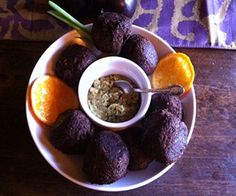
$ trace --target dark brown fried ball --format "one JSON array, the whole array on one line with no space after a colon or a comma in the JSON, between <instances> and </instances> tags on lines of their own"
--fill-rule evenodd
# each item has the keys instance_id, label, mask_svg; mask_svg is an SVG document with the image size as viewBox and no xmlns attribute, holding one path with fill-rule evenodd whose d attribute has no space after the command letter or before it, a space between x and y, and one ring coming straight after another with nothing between
<instances>
[{"instance_id":1,"label":"dark brown fried ball","mask_svg":"<svg viewBox=\"0 0 236 196\"><path fill-rule=\"evenodd\" d=\"M96 57L91 50L86 47L80 45L74 44L73 44L64 49L61 54L56 64L55 71L56 75L62 80L75 90L77 93L77 91L79 80L81 76L84 71L90 64L96 60Z\"/></svg>"},{"instance_id":2,"label":"dark brown fried ball","mask_svg":"<svg viewBox=\"0 0 236 196\"><path fill-rule=\"evenodd\" d=\"M158 60L158 56L155 48L153 44L149 40L138 34L132 34L125 43L121 50L120 55L121 56L131 60L132 61L139 65L145 72L148 75L152 74L154 70L157 65Z\"/></svg>"},{"instance_id":3,"label":"dark brown fried ball","mask_svg":"<svg viewBox=\"0 0 236 196\"><path fill-rule=\"evenodd\" d=\"M148 125L142 140L142 145L148 155L154 159L160 162L164 163L169 164L178 160L182 155L186 147L187 143L188 130L184 122L183 122L177 117L166 110L160 111L155 111L147 117L146 125Z\"/></svg>"},{"instance_id":4,"label":"dark brown fried ball","mask_svg":"<svg viewBox=\"0 0 236 196\"><path fill-rule=\"evenodd\" d=\"M90 140L94 133L94 130L92 125L90 121L87 117L81 110L77 109L70 109L60 114L56 121L56 122L51 132L51 135L50 140L54 147L58 149L64 153L73 154L80 154L84 152Z\"/></svg>"},{"instance_id":5,"label":"dark brown fried ball","mask_svg":"<svg viewBox=\"0 0 236 196\"><path fill-rule=\"evenodd\" d=\"M154 94L152 97L151 103L148 111L147 114L149 114L156 110L167 110L174 115L182 120L183 118L183 107L180 98L177 96L170 95L169 93L156 93L158 94Z\"/></svg>"},{"instance_id":6,"label":"dark brown fried ball","mask_svg":"<svg viewBox=\"0 0 236 196\"><path fill-rule=\"evenodd\" d=\"M94 41L96 47L103 52L110 53L118 53L123 45L124 42L126 41L130 34L131 22L129 18L121 14L117 13L109 12L105 12L97 18L92 27L91 34L92 32L92 37Z\"/></svg>"},{"instance_id":7,"label":"dark brown fried ball","mask_svg":"<svg viewBox=\"0 0 236 196\"><path fill-rule=\"evenodd\" d=\"M91 183L102 184L109 184L114 182L123 177L127 173L127 169L129 162L129 153L125 143L123 141L119 135L111 131L103 131L96 133L89 145L85 154L83 165L83 170L87 175Z\"/></svg>"},{"instance_id":8,"label":"dark brown fried ball","mask_svg":"<svg viewBox=\"0 0 236 196\"><path fill-rule=\"evenodd\" d=\"M145 130L140 127L131 127L121 132L122 139L123 139L127 146L129 151L130 157L129 166L128 164L128 169L133 170L139 170L147 168L152 159L147 156L143 151L142 147L141 146L141 141L142 135L144 131Z\"/></svg>"}]
</instances>

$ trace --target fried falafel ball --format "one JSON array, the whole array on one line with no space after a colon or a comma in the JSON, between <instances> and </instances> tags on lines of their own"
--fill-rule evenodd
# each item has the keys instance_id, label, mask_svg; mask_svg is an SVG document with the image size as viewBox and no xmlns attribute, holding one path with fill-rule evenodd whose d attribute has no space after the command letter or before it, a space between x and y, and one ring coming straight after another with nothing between
<instances>
[{"instance_id":1,"label":"fried falafel ball","mask_svg":"<svg viewBox=\"0 0 236 196\"><path fill-rule=\"evenodd\" d=\"M124 42L126 41L130 34L131 28L131 22L129 18L121 14L117 13L110 12L106 12L98 16L98 17L94 23L91 31L93 40L96 47L103 52L110 53L118 53L123 45Z\"/></svg>"},{"instance_id":2,"label":"fried falafel ball","mask_svg":"<svg viewBox=\"0 0 236 196\"><path fill-rule=\"evenodd\" d=\"M96 57L92 51L86 47L81 45L76 44L72 44L63 50L57 62L56 63L55 70L55 74L62 80L75 90L77 93L77 91L79 80L82 74L87 67L96 60Z\"/></svg>"},{"instance_id":3,"label":"fried falafel ball","mask_svg":"<svg viewBox=\"0 0 236 196\"><path fill-rule=\"evenodd\" d=\"M182 120L183 118L183 107L180 98L177 96L172 95L168 93L157 93L152 96L151 103L147 113L148 114L152 113L153 111L160 110L167 110L174 115Z\"/></svg>"},{"instance_id":4,"label":"fried falafel ball","mask_svg":"<svg viewBox=\"0 0 236 196\"><path fill-rule=\"evenodd\" d=\"M144 37L138 34L134 34L130 36L123 46L119 55L125 58L129 59L139 65L145 72L148 75L152 74L154 70L157 65L158 61L158 56L155 48L151 41L150 41Z\"/></svg>"},{"instance_id":5,"label":"fried falafel ball","mask_svg":"<svg viewBox=\"0 0 236 196\"><path fill-rule=\"evenodd\" d=\"M144 134L142 141L142 145L148 155L157 161L167 164L173 163L179 159L182 155L186 147L187 143L188 130L184 122L183 122L177 117L166 110L160 111L155 111L151 113L146 122L147 128Z\"/></svg>"},{"instance_id":6,"label":"fried falafel ball","mask_svg":"<svg viewBox=\"0 0 236 196\"><path fill-rule=\"evenodd\" d=\"M130 159L128 167L129 170L139 170L147 168L149 164L152 160L150 157L145 154L141 146L141 140L144 129L140 127L131 127L121 132L121 136L123 140L126 144L128 148L130 156Z\"/></svg>"},{"instance_id":7,"label":"fried falafel ball","mask_svg":"<svg viewBox=\"0 0 236 196\"><path fill-rule=\"evenodd\" d=\"M88 146L87 150L84 157L83 168L84 171L87 175L91 183L100 184L109 184L114 182L126 175L129 162L129 153L126 145L123 141L119 135L111 131L102 131L95 134L92 140Z\"/></svg>"},{"instance_id":8,"label":"fried falafel ball","mask_svg":"<svg viewBox=\"0 0 236 196\"><path fill-rule=\"evenodd\" d=\"M94 133L94 130L92 125L90 121L86 115L81 110L77 109L70 109L60 114L56 121L56 122L51 132L50 140L54 147L63 152L63 153L74 154L80 154L84 152L85 152L86 147Z\"/></svg>"}]
</instances>

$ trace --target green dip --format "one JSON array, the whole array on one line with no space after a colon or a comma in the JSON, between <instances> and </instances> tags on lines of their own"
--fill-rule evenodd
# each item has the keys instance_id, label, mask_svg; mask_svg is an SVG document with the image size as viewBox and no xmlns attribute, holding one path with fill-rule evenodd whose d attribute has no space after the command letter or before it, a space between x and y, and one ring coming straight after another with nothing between
<instances>
[{"instance_id":1,"label":"green dip","mask_svg":"<svg viewBox=\"0 0 236 196\"><path fill-rule=\"evenodd\" d=\"M99 118L106 121L111 122L121 122L126 121L130 119L138 112L140 105L140 96L138 93L126 94L121 90L113 85L115 80L124 80L129 81L134 87L138 85L136 85L129 79L125 77L120 75L114 74L115 75L110 75L96 79L93 84L90 88L88 94L88 104L91 112Z\"/></svg>"}]
</instances>

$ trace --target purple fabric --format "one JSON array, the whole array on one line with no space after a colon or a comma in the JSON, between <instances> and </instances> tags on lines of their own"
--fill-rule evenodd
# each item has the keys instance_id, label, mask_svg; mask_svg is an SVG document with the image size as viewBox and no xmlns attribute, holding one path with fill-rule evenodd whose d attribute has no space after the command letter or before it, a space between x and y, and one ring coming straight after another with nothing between
<instances>
[{"instance_id":1,"label":"purple fabric","mask_svg":"<svg viewBox=\"0 0 236 196\"><path fill-rule=\"evenodd\" d=\"M148 0L141 0L140 3L142 8L146 10L155 9L156 9L158 5L158 1Z\"/></svg>"},{"instance_id":2,"label":"purple fabric","mask_svg":"<svg viewBox=\"0 0 236 196\"><path fill-rule=\"evenodd\" d=\"M231 49L236 49L236 27L235 23L236 17L236 0L151 0L138 0L137 8L132 19L133 24L143 27L155 33L167 41L170 45L178 47L209 47ZM0 0L0 39L31 40L54 40L71 29L71 28L47 14L48 9L47 0Z\"/></svg>"},{"instance_id":3,"label":"purple fabric","mask_svg":"<svg viewBox=\"0 0 236 196\"><path fill-rule=\"evenodd\" d=\"M146 14L142 14L132 23L135 24L141 27L146 27L152 22L153 18L153 14L147 13Z\"/></svg>"},{"instance_id":4,"label":"purple fabric","mask_svg":"<svg viewBox=\"0 0 236 196\"><path fill-rule=\"evenodd\" d=\"M182 8L182 12L184 16L189 17L193 16L194 15L193 11L193 7L195 3L195 1L193 0L189 2Z\"/></svg>"}]
</instances>

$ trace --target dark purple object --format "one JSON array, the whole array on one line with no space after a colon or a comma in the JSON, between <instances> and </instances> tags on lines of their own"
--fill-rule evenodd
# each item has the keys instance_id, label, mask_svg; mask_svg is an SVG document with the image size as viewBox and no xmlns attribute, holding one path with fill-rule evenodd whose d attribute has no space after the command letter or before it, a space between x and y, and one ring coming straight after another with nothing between
<instances>
[{"instance_id":1,"label":"dark purple object","mask_svg":"<svg viewBox=\"0 0 236 196\"><path fill-rule=\"evenodd\" d=\"M144 70L147 75L148 75L152 74L157 64L158 60L158 56L155 48L151 41L138 34L132 34L125 43L121 50L120 55L121 56L135 62L138 65Z\"/></svg>"},{"instance_id":2,"label":"dark purple object","mask_svg":"<svg viewBox=\"0 0 236 196\"><path fill-rule=\"evenodd\" d=\"M111 131L102 131L96 134L95 134L93 138L89 144L86 152L84 157L83 166L84 171L88 177L90 182L98 184L109 184L114 182L123 177L127 173L127 169L129 162L129 153L126 145L123 141L119 135Z\"/></svg>"},{"instance_id":3,"label":"dark purple object","mask_svg":"<svg viewBox=\"0 0 236 196\"><path fill-rule=\"evenodd\" d=\"M185 149L187 145L188 130L184 122L183 122L177 117L166 110L160 111L155 111L148 116L146 122L145 126L146 130L144 134L142 142L142 146L145 151L149 156L158 161L163 163L170 164L178 160L182 156Z\"/></svg>"},{"instance_id":4,"label":"dark purple object","mask_svg":"<svg viewBox=\"0 0 236 196\"><path fill-rule=\"evenodd\" d=\"M147 168L149 164L153 159L152 159L144 153L144 151L141 146L141 141L143 134L145 130L143 128L139 127L131 127L121 132L121 136L128 148L130 156L130 159L128 167L129 170L141 170Z\"/></svg>"},{"instance_id":5,"label":"dark purple object","mask_svg":"<svg viewBox=\"0 0 236 196\"><path fill-rule=\"evenodd\" d=\"M96 56L87 48L83 46L75 44L73 44L64 49L58 59L57 64L56 62L55 72L57 76L71 87L77 92L78 84L80 78L85 69L93 62L96 60Z\"/></svg>"},{"instance_id":6,"label":"dark purple object","mask_svg":"<svg viewBox=\"0 0 236 196\"><path fill-rule=\"evenodd\" d=\"M155 111L167 110L167 111L171 113L177 117L181 120L183 119L183 107L180 99L178 96L174 96L167 93L156 93L158 94L154 94L152 97L151 103L147 113L148 115Z\"/></svg>"},{"instance_id":7,"label":"dark purple object","mask_svg":"<svg viewBox=\"0 0 236 196\"><path fill-rule=\"evenodd\" d=\"M75 109L70 109L60 114L56 121L56 122L51 131L51 135L50 140L54 147L58 149L64 153L73 154L79 154L84 152L87 146L87 145L94 133L94 130L90 121L87 117L81 110Z\"/></svg>"},{"instance_id":8,"label":"dark purple object","mask_svg":"<svg viewBox=\"0 0 236 196\"><path fill-rule=\"evenodd\" d=\"M99 7L100 6L103 10L105 12L115 12L120 13L126 15L126 16L131 18L133 15L135 11L137 4L137 0L95 0L95 1Z\"/></svg>"},{"instance_id":9,"label":"dark purple object","mask_svg":"<svg viewBox=\"0 0 236 196\"><path fill-rule=\"evenodd\" d=\"M118 53L126 40L129 37L131 29L131 22L129 18L122 14L117 13L113 12L105 12L96 19L92 27L91 33L96 47L103 52L110 53Z\"/></svg>"}]
</instances>

